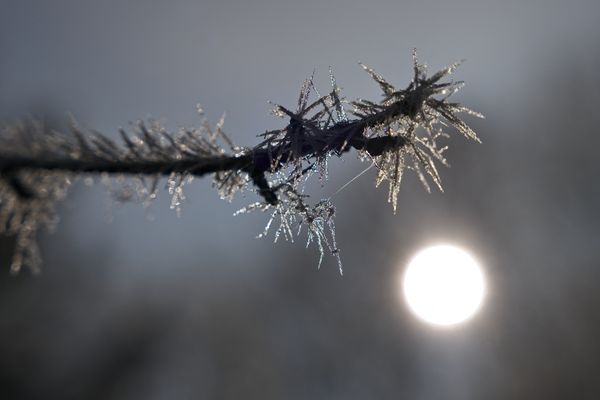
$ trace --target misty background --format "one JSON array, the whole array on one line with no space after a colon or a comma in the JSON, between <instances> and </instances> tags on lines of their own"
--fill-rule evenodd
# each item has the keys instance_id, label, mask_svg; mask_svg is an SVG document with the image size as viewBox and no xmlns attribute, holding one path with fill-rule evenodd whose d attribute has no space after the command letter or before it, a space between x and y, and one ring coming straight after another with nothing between
<instances>
[{"instance_id":1,"label":"misty background","mask_svg":"<svg viewBox=\"0 0 600 400\"><path fill-rule=\"evenodd\" d=\"M137 204L116 205L102 187L77 185L60 208L61 221L55 234L42 234L43 273L35 278L25 269L16 278L9 275L12 239L2 238L0 280L0 397L4 399L153 399L214 398L445 399L596 398L600 397L600 237L599 134L600 2L596 1L282 1L55 1L0 0L0 120L7 122L30 114L51 116L64 125L69 112L83 125L116 137L118 128L148 117L159 118L169 129L200 124L194 105L201 103L214 124L227 111L225 130L239 146L257 144L256 135L286 123L269 115L268 100L293 106L302 82L315 69L319 89L329 87L327 68L331 65L346 97L379 100L379 89L356 63L362 61L402 88L412 77L411 50L414 46L433 71L459 59L467 59L454 75L468 84L456 99L487 116L486 120L467 119L484 141L480 146L454 134L448 142L451 168L441 171L446 193L427 194L410 172L403 183L395 217L387 201L387 188L375 189L373 169L335 196L338 241L345 270L342 278L332 256L317 270L318 252L299 243L272 243L272 238L254 239L267 222L267 214L232 216L233 212L257 198L250 193L230 204L220 200L209 179L197 180L186 188L187 199L179 219L170 208L166 189L148 210ZM435 329L416 320L403 304L398 282L405 264L420 247L446 241L468 249L482 262L489 285L484 307L472 321L451 330ZM366 167L351 153L333 163L322 196L328 196Z\"/></svg>"}]
</instances>

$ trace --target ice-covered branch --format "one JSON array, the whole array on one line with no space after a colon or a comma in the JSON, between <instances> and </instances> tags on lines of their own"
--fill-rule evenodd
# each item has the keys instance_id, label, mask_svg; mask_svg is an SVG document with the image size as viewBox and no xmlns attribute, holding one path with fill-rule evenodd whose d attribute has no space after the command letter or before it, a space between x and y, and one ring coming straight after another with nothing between
<instances>
[{"instance_id":1,"label":"ice-covered branch","mask_svg":"<svg viewBox=\"0 0 600 400\"><path fill-rule=\"evenodd\" d=\"M287 120L284 128L261 133L262 141L253 148L236 147L222 129L222 118L213 129L204 118L201 127L170 133L156 122L140 123L133 134L120 130L120 142L96 132L82 129L72 122L69 135L58 133L39 121L27 120L4 127L0 136L0 233L17 235L17 244L12 269L18 271L24 263L36 269L41 259L34 239L39 226L52 226L56 219L54 204L66 195L67 188L79 177L89 180L97 176L107 183L114 177L123 185L113 193L121 200L137 198L147 202L155 198L159 180L164 176L168 177L168 190L172 197L171 207L178 209L183 198L183 185L192 178L213 174L213 181L222 198L229 199L240 189L251 188L264 200L242 210L273 211L267 230L275 217L281 222L274 236L292 240L303 226L307 227L308 243L316 242L322 257L325 247L335 255L341 268L333 224L335 209L329 200L321 200L312 206L306 203L303 186L309 176L316 170L322 179L327 178L327 158L355 149L362 159L370 160L377 169L376 183L389 182L389 202L396 208L397 196L402 175L406 168L414 170L429 191L429 180L441 189L441 181L435 163L447 164L437 140L448 135L441 129L450 125L469 139L478 140L473 130L458 117L460 113L478 114L456 103L449 102L448 97L462 86L462 82L440 82L459 65L454 64L430 76L426 74L425 66L419 63L414 54L414 77L405 89L397 89L368 67L362 66L381 88L384 100L377 102L360 99L349 103L343 98L331 72L332 90L324 96L319 95L310 77L302 87L295 112L276 104L274 114ZM353 107L353 118L349 118L344 107L350 103ZM310 101L312 93L318 94Z\"/></svg>"},{"instance_id":2,"label":"ice-covered branch","mask_svg":"<svg viewBox=\"0 0 600 400\"><path fill-rule=\"evenodd\" d=\"M169 138L167 147L155 145L151 152L174 154L172 157L150 157L136 156L137 150L133 140L140 140L140 137L132 138L122 133L126 146L122 148L112 140L98 134L88 136L74 127L71 143L66 137L61 137L62 148L51 149L54 145L49 142L47 151L42 155L18 153L11 154L11 143L7 144L7 155L0 149L0 176L8 180L15 190L24 197L33 196L17 177L20 171L27 170L63 171L78 174L96 174L157 175L187 174L199 177L212 173L236 173L240 171L246 172L257 180L266 173L273 173L286 166L294 157L315 158L334 152L339 154L352 148L368 153L372 157L380 156L383 152L401 147L406 143L402 136L365 137L364 133L366 129L375 127L384 116L392 119L391 112L400 113L409 107L405 104L394 104L382 112L379 118L367 118L336 124L320 131L320 141L312 143L303 143L298 151L285 142L272 147L260 146L254 149L238 150L237 154L228 155L210 151L185 154L177 148L183 145L176 137L163 132L150 141L160 141L161 137ZM9 127L5 130L15 129L17 135L29 136L35 141L48 134L50 138L56 140L56 134L44 133L39 122L29 120L18 127ZM141 123L139 129L147 140L154 135ZM272 204L276 204L276 194L265 199ZM260 190L269 190L268 186L255 182ZM273 153L278 155L277 162L273 163ZM191 138L192 132L185 132Z\"/></svg>"}]
</instances>

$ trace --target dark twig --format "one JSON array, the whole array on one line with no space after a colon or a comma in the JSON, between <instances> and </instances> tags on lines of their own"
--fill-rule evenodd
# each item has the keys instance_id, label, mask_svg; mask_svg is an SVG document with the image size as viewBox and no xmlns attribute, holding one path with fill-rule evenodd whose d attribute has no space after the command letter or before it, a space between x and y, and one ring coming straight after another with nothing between
<instances>
[{"instance_id":1,"label":"dark twig","mask_svg":"<svg viewBox=\"0 0 600 400\"><path fill-rule=\"evenodd\" d=\"M155 122L139 124L134 135L120 130L122 142L118 143L94 131L86 132L73 123L70 136L54 132L43 122L28 120L3 128L0 137L0 233L17 235L17 247L11 268L17 272L24 263L36 268L40 259L34 235L40 226L52 226L56 220L54 205L66 195L67 188L80 176L100 177L107 183L113 175L121 189L115 194L119 200L141 198L145 203L155 198L158 179L168 177L168 190L172 197L171 207L178 210L184 198L183 187L190 178L213 174L214 184L222 198L230 200L237 191L251 186L264 201L245 207L241 212L259 210L272 212L265 234L274 220L280 221L274 236L293 240L302 227L306 227L308 243L316 243L322 255L328 249L341 266L333 222L335 209L328 198L313 205L307 204L303 184L317 170L323 182L327 177L327 159L333 155L340 156L354 148L363 159L369 160L377 169L376 186L385 181L389 183L388 201L396 208L398 192L403 173L407 168L415 171L428 191L432 181L441 191L441 182L436 163L447 164L437 140L446 136L442 129L450 125L467 138L478 141L476 134L458 115L464 113L482 116L456 103L447 102L448 97L462 86L462 82L440 82L459 65L454 64L428 77L424 65L418 63L414 54L414 77L405 89L397 89L367 66L362 66L381 88L384 99L378 102L360 99L352 102L354 119L349 119L343 106L349 103L343 98L331 72L332 92L309 103L311 92L316 92L311 76L302 87L295 112L277 104L273 113L289 121L284 128L260 134L264 141L252 148L237 148L222 130L223 117L213 129L204 118L201 128L169 133Z\"/></svg>"}]
</instances>

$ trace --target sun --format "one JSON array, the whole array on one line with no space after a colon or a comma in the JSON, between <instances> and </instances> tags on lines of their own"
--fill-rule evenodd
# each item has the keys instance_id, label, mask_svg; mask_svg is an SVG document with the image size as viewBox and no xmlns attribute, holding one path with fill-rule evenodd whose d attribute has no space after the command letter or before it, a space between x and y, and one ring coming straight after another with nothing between
<instances>
[{"instance_id":1,"label":"sun","mask_svg":"<svg viewBox=\"0 0 600 400\"><path fill-rule=\"evenodd\" d=\"M458 324L469 319L477 313L483 301L485 294L485 279L479 263L466 251L451 245L437 245L420 250L412 259L404 273L402 282L404 297L411 311L421 319L431 324L441 326L449 326Z\"/></svg>"}]
</instances>

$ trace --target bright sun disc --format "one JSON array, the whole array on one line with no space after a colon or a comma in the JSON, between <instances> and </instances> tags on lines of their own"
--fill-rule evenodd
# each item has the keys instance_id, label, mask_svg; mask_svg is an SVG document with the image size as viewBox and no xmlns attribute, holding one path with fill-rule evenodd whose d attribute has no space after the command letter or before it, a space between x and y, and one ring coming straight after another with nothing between
<instances>
[{"instance_id":1,"label":"bright sun disc","mask_svg":"<svg viewBox=\"0 0 600 400\"><path fill-rule=\"evenodd\" d=\"M410 262L404 274L403 281L403 289L405 298L412 312L425 321L435 325L447 326L457 324L466 320L473 316L481 306L485 292L485 283L482 271L476 260L462 249L448 245L438 245L421 250Z\"/></svg>"}]
</instances>

